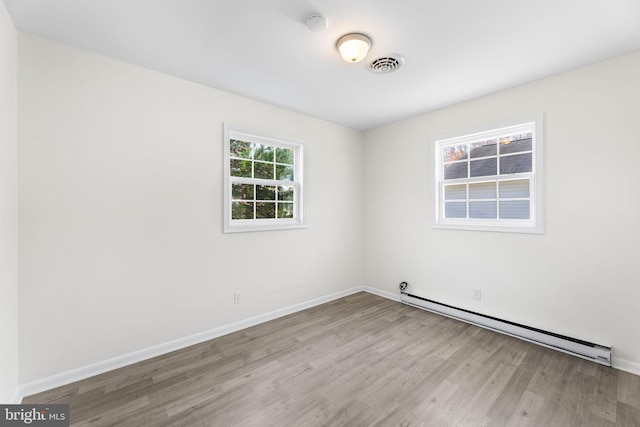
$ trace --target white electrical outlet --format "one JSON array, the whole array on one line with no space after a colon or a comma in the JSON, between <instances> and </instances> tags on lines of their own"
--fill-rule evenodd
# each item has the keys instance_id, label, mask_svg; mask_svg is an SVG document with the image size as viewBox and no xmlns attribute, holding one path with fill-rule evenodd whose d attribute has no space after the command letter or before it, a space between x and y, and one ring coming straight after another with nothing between
<instances>
[{"instance_id":1,"label":"white electrical outlet","mask_svg":"<svg viewBox=\"0 0 640 427\"><path fill-rule=\"evenodd\" d=\"M234 304L239 304L241 301L241 292L239 291L235 291L234 294Z\"/></svg>"},{"instance_id":2,"label":"white electrical outlet","mask_svg":"<svg viewBox=\"0 0 640 427\"><path fill-rule=\"evenodd\" d=\"M481 300L481 293L482 293L481 289L473 289L473 299L479 301Z\"/></svg>"}]
</instances>

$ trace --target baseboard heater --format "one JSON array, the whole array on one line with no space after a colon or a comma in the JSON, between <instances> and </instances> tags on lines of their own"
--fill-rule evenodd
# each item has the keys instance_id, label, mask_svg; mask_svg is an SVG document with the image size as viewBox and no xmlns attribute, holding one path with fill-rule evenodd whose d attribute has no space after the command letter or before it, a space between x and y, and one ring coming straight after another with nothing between
<instances>
[{"instance_id":1,"label":"baseboard heater","mask_svg":"<svg viewBox=\"0 0 640 427\"><path fill-rule=\"evenodd\" d=\"M611 366L611 347L596 344L546 331L507 321L451 306L410 294L401 291L401 302L406 304L482 327L556 350L598 363L607 366Z\"/></svg>"}]
</instances>

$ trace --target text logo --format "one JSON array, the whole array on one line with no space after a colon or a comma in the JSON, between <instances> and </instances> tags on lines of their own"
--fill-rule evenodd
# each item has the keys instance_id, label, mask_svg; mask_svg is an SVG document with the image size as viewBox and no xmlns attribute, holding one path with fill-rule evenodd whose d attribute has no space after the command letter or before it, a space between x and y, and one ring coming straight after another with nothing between
<instances>
[{"instance_id":1,"label":"text logo","mask_svg":"<svg viewBox=\"0 0 640 427\"><path fill-rule=\"evenodd\" d=\"M40 405L0 405L0 427L28 426L49 427L69 427L69 405L62 404Z\"/></svg>"}]
</instances>

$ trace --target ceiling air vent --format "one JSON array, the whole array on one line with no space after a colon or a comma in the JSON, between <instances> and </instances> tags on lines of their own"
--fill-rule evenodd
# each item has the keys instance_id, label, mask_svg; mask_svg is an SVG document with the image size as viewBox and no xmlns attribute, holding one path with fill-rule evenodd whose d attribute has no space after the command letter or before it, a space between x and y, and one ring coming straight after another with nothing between
<instances>
[{"instance_id":1,"label":"ceiling air vent","mask_svg":"<svg viewBox=\"0 0 640 427\"><path fill-rule=\"evenodd\" d=\"M399 68L404 64L405 60L401 55L394 54L390 54L376 58L370 61L367 66L368 70L376 74L387 74L397 70Z\"/></svg>"}]
</instances>

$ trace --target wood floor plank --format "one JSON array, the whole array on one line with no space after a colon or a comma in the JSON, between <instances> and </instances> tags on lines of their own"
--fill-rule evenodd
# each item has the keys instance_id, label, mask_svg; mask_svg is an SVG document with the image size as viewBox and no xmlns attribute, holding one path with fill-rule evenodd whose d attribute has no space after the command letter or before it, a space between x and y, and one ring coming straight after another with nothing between
<instances>
[{"instance_id":1,"label":"wood floor plank","mask_svg":"<svg viewBox=\"0 0 640 427\"><path fill-rule=\"evenodd\" d=\"M636 409L640 409L640 377L626 372L618 371L616 376L617 380L617 400Z\"/></svg>"},{"instance_id":2,"label":"wood floor plank","mask_svg":"<svg viewBox=\"0 0 640 427\"><path fill-rule=\"evenodd\" d=\"M633 407L622 402L618 402L617 406L616 417L616 425L627 427L640 427L640 409Z\"/></svg>"},{"instance_id":3,"label":"wood floor plank","mask_svg":"<svg viewBox=\"0 0 640 427\"><path fill-rule=\"evenodd\" d=\"M464 411L458 419L458 423L464 425L471 425L475 420L488 419L488 413L491 408L517 370L517 367L503 364L500 364L492 373L490 377L484 382L482 386L473 398L468 403L468 410Z\"/></svg>"},{"instance_id":4,"label":"wood floor plank","mask_svg":"<svg viewBox=\"0 0 640 427\"><path fill-rule=\"evenodd\" d=\"M598 420L605 420L616 423L617 402L617 376L614 370L599 370L600 375L594 375L587 378L593 378L594 383L593 387L594 391L591 404L591 412ZM575 388L579 390L584 388L583 383L576 383ZM583 382L590 382L588 379ZM585 362L580 365L586 365Z\"/></svg>"},{"instance_id":5,"label":"wood floor plank","mask_svg":"<svg viewBox=\"0 0 640 427\"><path fill-rule=\"evenodd\" d=\"M528 385L531 381L533 374L524 369L518 367L505 386L499 396L497 397L487 413L488 417L493 420L496 425L506 425L512 418L514 413L520 404Z\"/></svg>"},{"instance_id":6,"label":"wood floor plank","mask_svg":"<svg viewBox=\"0 0 640 427\"><path fill-rule=\"evenodd\" d=\"M358 293L203 343L26 398L24 403L69 403L71 426L145 426L162 427L185 426L448 426L640 426L640 379L636 376L435 314L366 293Z\"/></svg>"},{"instance_id":7,"label":"wood floor plank","mask_svg":"<svg viewBox=\"0 0 640 427\"><path fill-rule=\"evenodd\" d=\"M544 405L545 399L538 395L527 390L525 390L520 400L513 410L508 418L508 422L503 425L508 427L533 426L543 425L540 421L542 417L542 409Z\"/></svg>"}]
</instances>

